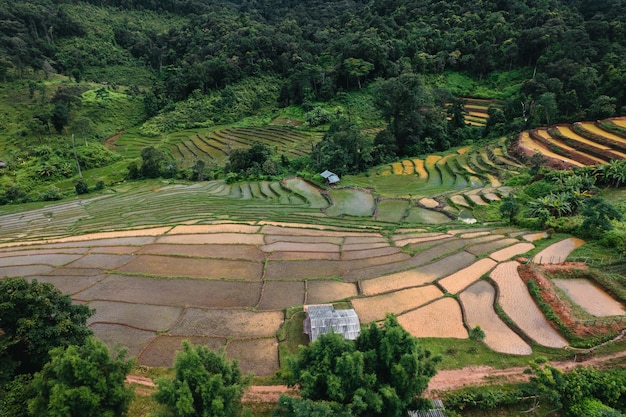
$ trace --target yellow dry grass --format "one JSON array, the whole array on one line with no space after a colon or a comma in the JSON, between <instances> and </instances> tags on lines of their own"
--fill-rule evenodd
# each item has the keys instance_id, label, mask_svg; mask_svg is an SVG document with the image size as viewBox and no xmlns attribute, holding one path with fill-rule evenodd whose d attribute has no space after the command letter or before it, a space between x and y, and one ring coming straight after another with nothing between
<instances>
[{"instance_id":1,"label":"yellow dry grass","mask_svg":"<svg viewBox=\"0 0 626 417\"><path fill-rule=\"evenodd\" d=\"M570 138L582 143L602 149L610 149L610 147L601 144L588 139L578 134L572 130L569 126L565 125L560 125L555 129L559 132L566 137ZM603 136L605 135L600 135Z\"/></svg>"},{"instance_id":2,"label":"yellow dry grass","mask_svg":"<svg viewBox=\"0 0 626 417\"><path fill-rule=\"evenodd\" d=\"M411 175L415 173L415 167L412 161L413 160L405 160L401 161L402 165L403 165L404 171L403 173L406 175Z\"/></svg>"},{"instance_id":3,"label":"yellow dry grass","mask_svg":"<svg viewBox=\"0 0 626 417\"><path fill-rule=\"evenodd\" d=\"M497 262L488 258L484 258L477 261L468 267L461 270L438 281L438 283L450 293L455 294L467 287L474 282L478 280L486 273L496 266Z\"/></svg>"},{"instance_id":4,"label":"yellow dry grass","mask_svg":"<svg viewBox=\"0 0 626 417\"><path fill-rule=\"evenodd\" d=\"M423 206L427 208L435 208L439 206L439 202L431 198L423 198L419 200L419 203Z\"/></svg>"},{"instance_id":5,"label":"yellow dry grass","mask_svg":"<svg viewBox=\"0 0 626 417\"><path fill-rule=\"evenodd\" d=\"M578 124L586 130L594 134L605 137L614 141L626 144L626 139L620 136L607 131L603 130L593 123L591 122L581 122L576 124ZM613 119L612 121L617 125L622 127L626 127L626 119Z\"/></svg>"},{"instance_id":6,"label":"yellow dry grass","mask_svg":"<svg viewBox=\"0 0 626 417\"><path fill-rule=\"evenodd\" d=\"M423 159L412 159L413 163L415 167L415 173L419 175L420 178L425 180L428 179L428 173L425 168L425 163Z\"/></svg>"},{"instance_id":7,"label":"yellow dry grass","mask_svg":"<svg viewBox=\"0 0 626 417\"><path fill-rule=\"evenodd\" d=\"M501 186L501 184L499 180L494 176L491 174L487 173L485 174L489 180L491 184L491 186L496 188Z\"/></svg>"},{"instance_id":8,"label":"yellow dry grass","mask_svg":"<svg viewBox=\"0 0 626 417\"><path fill-rule=\"evenodd\" d=\"M406 331L416 337L463 338L467 338L468 334L463 324L461 309L457 301L452 298L442 298L415 310L398 316L398 321Z\"/></svg>"},{"instance_id":9,"label":"yellow dry grass","mask_svg":"<svg viewBox=\"0 0 626 417\"><path fill-rule=\"evenodd\" d=\"M542 143L534 142L530 136L528 131L525 131L520 134L520 139L519 143L521 145L529 150L542 154L548 157L554 158L571 164L575 166L582 167L585 165L570 158L565 157L557 154L553 152L546 147Z\"/></svg>"},{"instance_id":10,"label":"yellow dry grass","mask_svg":"<svg viewBox=\"0 0 626 417\"><path fill-rule=\"evenodd\" d=\"M601 159L593 156L578 150L577 149L562 142L558 141L558 144L556 139L550 135L546 129L537 129L536 132L538 135L557 146L568 151L575 153L579 153L584 155L589 158L593 159L595 161L599 164L603 164L605 162Z\"/></svg>"},{"instance_id":11,"label":"yellow dry grass","mask_svg":"<svg viewBox=\"0 0 626 417\"><path fill-rule=\"evenodd\" d=\"M467 146L462 148L461 148L457 150L458 155L459 154L463 154L469 151L472 147L471 146Z\"/></svg>"},{"instance_id":12,"label":"yellow dry grass","mask_svg":"<svg viewBox=\"0 0 626 417\"><path fill-rule=\"evenodd\" d=\"M365 324L374 321L379 321L385 318L386 313L400 314L406 311L413 310L434 300L444 295L435 285L430 285L425 287L413 288L380 295L371 297L357 298L352 300L352 304L358 315L361 323Z\"/></svg>"},{"instance_id":13,"label":"yellow dry grass","mask_svg":"<svg viewBox=\"0 0 626 417\"><path fill-rule=\"evenodd\" d=\"M393 174L396 175L402 175L404 171L404 168L402 163L400 162L395 162L391 164Z\"/></svg>"}]
</instances>

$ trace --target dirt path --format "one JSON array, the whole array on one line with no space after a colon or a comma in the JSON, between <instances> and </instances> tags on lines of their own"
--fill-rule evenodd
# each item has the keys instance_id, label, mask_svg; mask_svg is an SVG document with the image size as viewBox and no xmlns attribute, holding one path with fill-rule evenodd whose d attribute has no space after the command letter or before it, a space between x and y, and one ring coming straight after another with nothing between
<instances>
[{"instance_id":1,"label":"dirt path","mask_svg":"<svg viewBox=\"0 0 626 417\"><path fill-rule=\"evenodd\" d=\"M498 383L527 381L530 376L522 372L528 367L514 367L502 369L497 369L487 366L471 366L460 369L446 370L439 371L435 377L431 379L427 390L423 396L430 398L438 398L438 392L451 389L457 389L468 386L484 385ZM296 390L283 385L275 385L273 386L251 386L244 395L243 402L254 402L273 403L278 401L281 394L295 394ZM566 371L570 370L578 366L599 366L612 360L626 357L626 351L599 357L593 357L583 362L568 361L552 362L550 366ZM138 395L150 395L155 385L151 379L135 375L128 375L126 379L127 383L133 383L151 389L139 388L135 390Z\"/></svg>"},{"instance_id":2,"label":"dirt path","mask_svg":"<svg viewBox=\"0 0 626 417\"><path fill-rule=\"evenodd\" d=\"M439 371L436 376L431 379L427 390L424 395L425 397L434 398L438 397L437 392L452 389L457 389L467 386L484 385L496 383L517 382L527 381L530 376L522 372L529 367L514 367L502 369L497 369L487 366L471 366L462 369L446 370ZM600 366L605 363L615 359L626 357L626 351L604 356L593 357L583 362L577 362L572 360L568 361L551 362L550 365L558 369L568 371L579 366Z\"/></svg>"}]
</instances>

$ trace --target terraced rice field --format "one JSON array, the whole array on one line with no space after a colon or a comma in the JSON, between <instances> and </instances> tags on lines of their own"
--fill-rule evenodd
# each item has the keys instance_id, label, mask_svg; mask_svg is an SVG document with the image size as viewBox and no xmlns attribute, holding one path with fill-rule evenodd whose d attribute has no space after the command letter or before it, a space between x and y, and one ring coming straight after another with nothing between
<instances>
[{"instance_id":1,"label":"terraced rice field","mask_svg":"<svg viewBox=\"0 0 626 417\"><path fill-rule=\"evenodd\" d=\"M541 251L534 256L533 261L540 264L552 264L564 262L572 251L584 243L581 239L575 238L568 238L551 245Z\"/></svg>"},{"instance_id":2,"label":"terraced rice field","mask_svg":"<svg viewBox=\"0 0 626 417\"><path fill-rule=\"evenodd\" d=\"M76 301L87 304L98 312L88 322L95 333L109 344L122 343L141 365L170 366L183 337L214 348L224 346L229 356L238 359L244 371L268 376L279 370L277 330L283 325L285 308L305 304L349 300L364 322L383 319L387 312L396 312L402 324L417 336L465 338L472 322L465 322L461 308L468 312L475 303L460 298L462 305L443 293L461 294L497 265L496 254L504 248L532 248L518 230L458 229L443 233L408 227L387 235L377 221L353 223L350 217L324 217L323 210L332 207L333 191L327 200L316 188L294 179L274 186L272 182L258 188L276 190L274 198L232 198L233 186L222 184L153 187L132 195L119 192L119 201L100 198L69 205L80 219L67 216L58 224L47 220L61 214L67 203L35 211L1 217L4 243L0 244L0 276L22 276L55 284ZM490 346L500 351L518 354L523 351L504 346L488 333ZM286 206L278 201L298 194L303 204ZM386 202L401 205L388 208L401 212L408 207L404 199ZM86 235L89 229L102 228L108 218L110 230ZM158 195L159 210L149 210L153 196ZM195 189L202 195L198 203L188 199ZM272 220L271 212L277 217L290 218L291 222ZM122 222L127 222L127 230L112 230ZM317 212L316 225L309 221ZM185 214L173 209L184 207ZM268 220L249 220L260 216Z\"/></svg>"},{"instance_id":3,"label":"terraced rice field","mask_svg":"<svg viewBox=\"0 0 626 417\"><path fill-rule=\"evenodd\" d=\"M532 299L517 271L518 262L510 261L499 264L491 273L490 276L494 281L498 287L499 291L498 302L504 311L529 338L541 345L556 348L562 348L567 346L567 341L550 325Z\"/></svg>"},{"instance_id":4,"label":"terraced rice field","mask_svg":"<svg viewBox=\"0 0 626 417\"><path fill-rule=\"evenodd\" d=\"M467 322L470 328L481 327L485 334L484 343L493 350L501 353L521 355L527 355L531 353L532 349L522 338L509 328L495 312L493 308L495 300L495 290L493 286L486 281L479 281L474 284L461 293L459 298L464 308Z\"/></svg>"},{"instance_id":5,"label":"terraced rice field","mask_svg":"<svg viewBox=\"0 0 626 417\"><path fill-rule=\"evenodd\" d=\"M321 134L301 131L287 126L263 126L257 127L225 128L220 130L184 131L172 134L165 140L165 150L171 155L178 160L181 166L191 166L197 159L223 165L232 151L236 149L247 149L256 142L262 143L273 149L279 154L284 154L290 157L298 157L309 153L312 145L321 140ZM134 135L126 134L119 137L114 145L114 150L132 157L139 157L142 148L156 145L149 139Z\"/></svg>"},{"instance_id":6,"label":"terraced rice field","mask_svg":"<svg viewBox=\"0 0 626 417\"><path fill-rule=\"evenodd\" d=\"M520 133L519 142L522 147L532 152L538 152L549 158L565 162L573 166L581 166L607 163L612 160L626 158L626 138L602 128L602 125L611 124L618 126L625 123L623 118L617 118L604 120L600 122L581 122L570 125L558 125L548 129L537 129L531 132L527 131Z\"/></svg>"}]
</instances>

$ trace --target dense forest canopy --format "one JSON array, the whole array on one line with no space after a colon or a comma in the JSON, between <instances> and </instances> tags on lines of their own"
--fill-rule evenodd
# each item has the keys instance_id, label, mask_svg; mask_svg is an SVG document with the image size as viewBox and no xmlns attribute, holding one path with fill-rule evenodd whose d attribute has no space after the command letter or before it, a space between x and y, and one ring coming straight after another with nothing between
<instances>
[{"instance_id":1,"label":"dense forest canopy","mask_svg":"<svg viewBox=\"0 0 626 417\"><path fill-rule=\"evenodd\" d=\"M91 0L84 2L66 0L0 1L0 78L24 77L26 69L55 70L70 75L109 65L144 65L155 74L154 90L162 107L170 102L185 99L196 89L202 92L223 88L246 77L271 73L282 78L280 101L285 105L310 100L327 100L338 91L356 89L377 78L395 77L407 71L434 75L447 70L462 71L480 78L494 71L504 71L521 66L532 67L536 75L522 86L521 92L526 98L542 103L548 115L554 109L565 120L615 115L626 103L623 85L626 80L625 37L626 5L619 1L488 1L408 1L404 0L342 1L245 0L232 2L165 0ZM86 11L102 16L102 25L96 29L81 18ZM165 17L160 26L145 17L156 14ZM102 14L81 3L88 3L111 12Z\"/></svg>"}]
</instances>

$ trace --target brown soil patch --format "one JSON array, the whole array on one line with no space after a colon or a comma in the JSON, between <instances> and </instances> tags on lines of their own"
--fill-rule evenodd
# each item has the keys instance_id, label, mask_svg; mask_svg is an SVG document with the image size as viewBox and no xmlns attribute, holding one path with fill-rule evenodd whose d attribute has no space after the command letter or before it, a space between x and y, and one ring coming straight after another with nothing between
<instances>
[{"instance_id":1,"label":"brown soil patch","mask_svg":"<svg viewBox=\"0 0 626 417\"><path fill-rule=\"evenodd\" d=\"M542 264L547 264L560 263L564 262L571 252L576 248L584 244L583 240L576 238L568 238L555 243L547 247L534 256L534 262Z\"/></svg>"},{"instance_id":2,"label":"brown soil patch","mask_svg":"<svg viewBox=\"0 0 626 417\"><path fill-rule=\"evenodd\" d=\"M449 241L444 244L428 249L409 259L362 269L349 271L344 277L345 280L351 282L376 278L394 273L411 269L416 267L420 267L420 272L427 274L435 273L438 278L452 273L471 264L475 260L474 256L464 251L445 256L446 253L453 252L463 246L462 240ZM440 260L430 264L425 265L433 259L440 259Z\"/></svg>"},{"instance_id":3,"label":"brown soil patch","mask_svg":"<svg viewBox=\"0 0 626 417\"><path fill-rule=\"evenodd\" d=\"M89 327L94 333L94 335L103 341L109 348L113 348L119 344L128 350L128 356L133 357L137 357L141 351L150 341L156 337L155 332L141 330L121 325L100 323L95 323Z\"/></svg>"},{"instance_id":4,"label":"brown soil patch","mask_svg":"<svg viewBox=\"0 0 626 417\"><path fill-rule=\"evenodd\" d=\"M5 248L0 251L0 259L5 257L28 256L36 255L55 254L73 254L84 255L90 248L67 248L49 249L45 249L45 246L41 246L35 250L30 247L21 251L19 247L9 248Z\"/></svg>"},{"instance_id":5,"label":"brown soil patch","mask_svg":"<svg viewBox=\"0 0 626 417\"><path fill-rule=\"evenodd\" d=\"M523 235L522 238L530 242L533 242L542 239L549 237L547 236L549 235L545 232L537 232L539 233L534 233Z\"/></svg>"},{"instance_id":6,"label":"brown soil patch","mask_svg":"<svg viewBox=\"0 0 626 417\"><path fill-rule=\"evenodd\" d=\"M73 268L92 268L104 270L114 270L126 264L136 258L132 255L99 254L89 254L66 266Z\"/></svg>"},{"instance_id":7,"label":"brown soil patch","mask_svg":"<svg viewBox=\"0 0 626 417\"><path fill-rule=\"evenodd\" d=\"M265 243L268 245L277 242L290 242L307 244L310 243L327 243L331 244L340 245L344 242L344 238L336 236L308 236L274 235L265 235Z\"/></svg>"},{"instance_id":8,"label":"brown soil patch","mask_svg":"<svg viewBox=\"0 0 626 417\"><path fill-rule=\"evenodd\" d=\"M90 254L114 254L119 255L130 254L134 254L138 250L138 246L109 246L105 247L95 247L90 250Z\"/></svg>"},{"instance_id":9,"label":"brown soil patch","mask_svg":"<svg viewBox=\"0 0 626 417\"><path fill-rule=\"evenodd\" d=\"M68 276L64 274L59 276L35 276L31 279L36 279L40 282L48 282L52 284L65 294L75 294L93 285L106 275L75 276Z\"/></svg>"},{"instance_id":10,"label":"brown soil patch","mask_svg":"<svg viewBox=\"0 0 626 417\"><path fill-rule=\"evenodd\" d=\"M284 319L284 315L281 311L269 312L257 312L246 310L219 310L190 308L185 313L181 320L170 330L170 334L175 335L199 335L213 337L232 337L236 338L251 337L267 337L274 336L282 324Z\"/></svg>"},{"instance_id":11,"label":"brown soil patch","mask_svg":"<svg viewBox=\"0 0 626 417\"><path fill-rule=\"evenodd\" d=\"M334 252L330 253L326 252L276 252L269 254L268 259L273 260L334 260L336 261L341 259L341 254L338 252Z\"/></svg>"},{"instance_id":12,"label":"brown soil patch","mask_svg":"<svg viewBox=\"0 0 626 417\"><path fill-rule=\"evenodd\" d=\"M337 281L312 280L307 282L306 304L317 304L346 299L354 297L357 295L357 288L355 283L345 283Z\"/></svg>"},{"instance_id":13,"label":"brown soil patch","mask_svg":"<svg viewBox=\"0 0 626 417\"><path fill-rule=\"evenodd\" d=\"M318 228L311 228L312 226L308 224L286 224L282 227L275 224L265 223L261 222L261 224L266 224L261 231L264 235L278 235L301 236L317 236L344 237L348 237L352 236L357 237L382 237L379 233L347 231L337 231L330 227L326 228L322 227Z\"/></svg>"},{"instance_id":14,"label":"brown soil patch","mask_svg":"<svg viewBox=\"0 0 626 417\"><path fill-rule=\"evenodd\" d=\"M193 225L177 226L167 233L168 235L189 234L202 234L225 233L234 233L255 234L260 230L260 226L237 224L211 224L209 225Z\"/></svg>"},{"instance_id":15,"label":"brown soil patch","mask_svg":"<svg viewBox=\"0 0 626 417\"><path fill-rule=\"evenodd\" d=\"M514 245L497 251L490 254L491 258L499 262L502 262L511 258L514 256L522 254L527 252L535 247L532 243L518 243Z\"/></svg>"},{"instance_id":16,"label":"brown soil patch","mask_svg":"<svg viewBox=\"0 0 626 417\"><path fill-rule=\"evenodd\" d=\"M341 259L346 260L369 259L381 256L386 256L396 254L401 252L401 248L395 247L390 247L385 247L374 249L357 250L353 250L347 251L344 249L341 254Z\"/></svg>"},{"instance_id":17,"label":"brown soil patch","mask_svg":"<svg viewBox=\"0 0 626 417\"><path fill-rule=\"evenodd\" d=\"M146 236L159 236L164 234L171 230L171 227L159 227L161 228L141 229L136 229L124 231L106 232L88 234L50 240L45 243L77 242L86 241L96 241L102 239L117 239L125 237L133 237L131 238Z\"/></svg>"},{"instance_id":18,"label":"brown soil patch","mask_svg":"<svg viewBox=\"0 0 626 417\"><path fill-rule=\"evenodd\" d=\"M483 258L473 263L472 265L442 279L438 283L442 286L453 295L457 293L479 279L483 275L495 267L497 263L493 260L488 258Z\"/></svg>"},{"instance_id":19,"label":"brown soil patch","mask_svg":"<svg viewBox=\"0 0 626 417\"><path fill-rule=\"evenodd\" d=\"M161 331L169 329L178 319L183 311L183 307L161 306L124 303L105 301L94 301L89 303L89 307L96 310L96 313L88 319L88 323L105 322L126 325L144 330Z\"/></svg>"},{"instance_id":20,"label":"brown soil patch","mask_svg":"<svg viewBox=\"0 0 626 417\"><path fill-rule=\"evenodd\" d=\"M305 294L305 287L303 282L282 282L276 281L274 282L267 282L264 286L261 300L258 306L258 310L281 310L291 306L304 304Z\"/></svg>"},{"instance_id":21,"label":"brown soil patch","mask_svg":"<svg viewBox=\"0 0 626 417\"><path fill-rule=\"evenodd\" d=\"M251 386L244 394L242 402L247 403L277 403L281 395L286 395L297 396L297 390L283 385L278 385L276 386Z\"/></svg>"},{"instance_id":22,"label":"brown soil patch","mask_svg":"<svg viewBox=\"0 0 626 417\"><path fill-rule=\"evenodd\" d=\"M16 256L9 256L0 258L0 267L5 267L12 266L12 267L33 265L37 264L55 266L59 266L67 264L81 258L82 255L78 254L64 254L53 253L49 254L32 254L27 256L19 254Z\"/></svg>"},{"instance_id":23,"label":"brown soil patch","mask_svg":"<svg viewBox=\"0 0 626 417\"><path fill-rule=\"evenodd\" d=\"M553 283L567 294L570 299L591 314L595 316L601 317L622 315L626 314L626 312L621 304L614 299L607 293L595 285L587 279L552 279Z\"/></svg>"},{"instance_id":24,"label":"brown soil patch","mask_svg":"<svg viewBox=\"0 0 626 417\"><path fill-rule=\"evenodd\" d=\"M419 200L419 202L423 207L433 209L433 208L437 208L439 206L439 202L431 198L423 198Z\"/></svg>"},{"instance_id":25,"label":"brown soil patch","mask_svg":"<svg viewBox=\"0 0 626 417\"><path fill-rule=\"evenodd\" d=\"M253 245L222 245L216 244L198 245L182 244L184 245L170 244L152 244L142 248L137 252L142 254L165 255L177 255L193 257L232 259L240 259L261 261L265 259L265 254L259 250L257 246Z\"/></svg>"},{"instance_id":26,"label":"brown soil patch","mask_svg":"<svg viewBox=\"0 0 626 417\"><path fill-rule=\"evenodd\" d=\"M392 291L396 291L400 289L424 285L433 281L437 278L436 274L430 273L430 274L421 272L419 269L404 271L388 275L381 277L363 281L359 284L363 295L370 296Z\"/></svg>"},{"instance_id":27,"label":"brown soil patch","mask_svg":"<svg viewBox=\"0 0 626 417\"><path fill-rule=\"evenodd\" d=\"M264 252L336 252L340 252L340 246L338 245L327 243L307 243L285 242L277 242L262 246L259 248Z\"/></svg>"},{"instance_id":28,"label":"brown soil patch","mask_svg":"<svg viewBox=\"0 0 626 417\"><path fill-rule=\"evenodd\" d=\"M467 338L467 331L463 325L463 321L460 306L456 300L447 297L433 302L427 305L410 312L398 316L398 322L404 327L406 331L416 337L461 338Z\"/></svg>"},{"instance_id":29,"label":"brown soil patch","mask_svg":"<svg viewBox=\"0 0 626 417\"><path fill-rule=\"evenodd\" d=\"M495 299L495 290L493 286L486 281L477 282L461 293L459 297L464 309L467 323L470 328L481 327L485 334L485 338L484 342L488 347L497 352L509 354L524 355L530 355L532 351L531 347L518 335L514 332L502 321L493 308Z\"/></svg>"},{"instance_id":30,"label":"brown soil patch","mask_svg":"<svg viewBox=\"0 0 626 417\"><path fill-rule=\"evenodd\" d=\"M424 287L407 289L377 296L362 298L356 298L352 300L352 304L357 313L362 324L381 320L385 318L386 313L400 314L406 311L412 310L438 298L444 294L434 285Z\"/></svg>"},{"instance_id":31,"label":"brown soil patch","mask_svg":"<svg viewBox=\"0 0 626 417\"><path fill-rule=\"evenodd\" d=\"M263 263L257 262L238 260L225 260L189 258L165 256L149 255L143 255L136 258L118 270L128 273L175 277L185 277L211 279L234 279L250 281L257 281L261 279L263 270Z\"/></svg>"},{"instance_id":32,"label":"brown soil patch","mask_svg":"<svg viewBox=\"0 0 626 417\"><path fill-rule=\"evenodd\" d=\"M525 284L518 273L518 263L514 261L501 263L491 272L490 277L495 281L498 286L499 292L498 302L504 311L523 332L539 344L550 347L561 348L567 346L567 341L554 330L535 303L529 293Z\"/></svg>"},{"instance_id":33,"label":"brown soil patch","mask_svg":"<svg viewBox=\"0 0 626 417\"><path fill-rule=\"evenodd\" d=\"M193 280L187 279L158 279L133 276L112 275L74 296L79 300L108 300L142 304L146 303L169 306L190 306L216 308L256 307L260 297L261 283Z\"/></svg>"},{"instance_id":34,"label":"brown soil patch","mask_svg":"<svg viewBox=\"0 0 626 417\"><path fill-rule=\"evenodd\" d=\"M341 277L346 268L346 264L341 261L307 260L293 261L278 261L272 260L267 263L265 271L265 280L289 280L296 281L319 278L328 278Z\"/></svg>"},{"instance_id":35,"label":"brown soil patch","mask_svg":"<svg viewBox=\"0 0 626 417\"><path fill-rule=\"evenodd\" d=\"M218 350L226 345L226 338L215 338L196 336L183 336L161 335L156 337L153 341L146 346L138 357L137 362L140 365L154 367L171 367L174 363L175 353L181 349L182 340L187 340L196 345L203 345L213 350Z\"/></svg>"},{"instance_id":36,"label":"brown soil patch","mask_svg":"<svg viewBox=\"0 0 626 417\"><path fill-rule=\"evenodd\" d=\"M517 239L509 238L501 239L485 243L475 244L470 246L465 250L477 256L489 254L500 249L513 245L519 242Z\"/></svg>"},{"instance_id":37,"label":"brown soil patch","mask_svg":"<svg viewBox=\"0 0 626 417\"><path fill-rule=\"evenodd\" d=\"M273 375L279 370L278 343L276 338L255 339L238 339L230 341L227 345L226 352L229 359L236 359L243 374L251 373L255 375L262 376L269 376Z\"/></svg>"},{"instance_id":38,"label":"brown soil patch","mask_svg":"<svg viewBox=\"0 0 626 417\"><path fill-rule=\"evenodd\" d=\"M558 270L580 271L582 276L587 267L584 263L568 263L557 265L548 265L528 264L519 266L519 273L522 280L526 283L530 280L534 281L541 290L540 296L544 302L548 304L566 327L574 334L580 337L592 337L614 333L623 327L616 323L610 324L604 324L598 323L594 326L590 326L586 325L575 318L571 305L558 297L552 281L546 277L545 273Z\"/></svg>"},{"instance_id":39,"label":"brown soil patch","mask_svg":"<svg viewBox=\"0 0 626 417\"><path fill-rule=\"evenodd\" d=\"M123 128L117 132L113 135L110 136L104 140L104 144L106 148L112 151L116 150L115 149L116 144L117 140L124 132Z\"/></svg>"},{"instance_id":40,"label":"brown soil patch","mask_svg":"<svg viewBox=\"0 0 626 417\"><path fill-rule=\"evenodd\" d=\"M26 277L34 275L44 275L50 273L53 269L53 267L45 265L24 265L22 266L14 266L0 267L0 277Z\"/></svg>"},{"instance_id":41,"label":"brown soil patch","mask_svg":"<svg viewBox=\"0 0 626 417\"><path fill-rule=\"evenodd\" d=\"M238 244L263 245L264 243L263 235L259 234L227 233L214 233L210 234L173 235L162 236L158 239L158 243L193 244Z\"/></svg>"}]
</instances>

